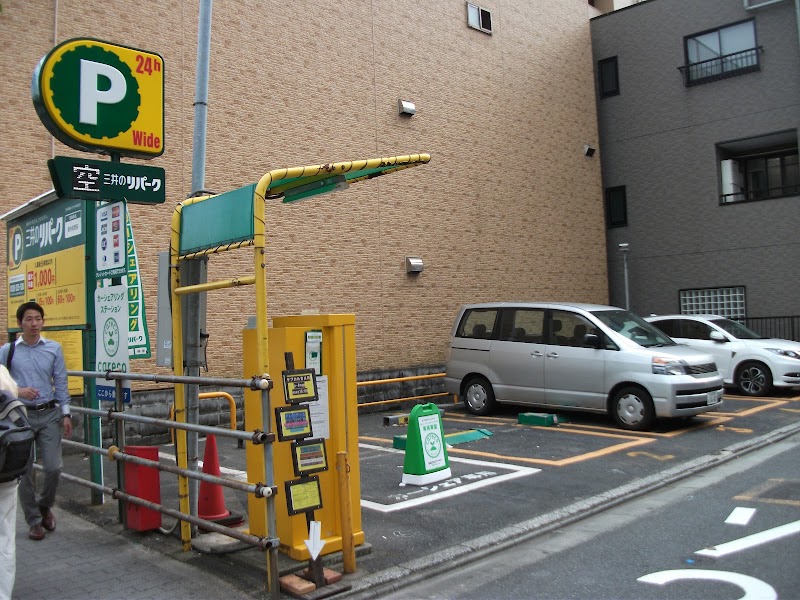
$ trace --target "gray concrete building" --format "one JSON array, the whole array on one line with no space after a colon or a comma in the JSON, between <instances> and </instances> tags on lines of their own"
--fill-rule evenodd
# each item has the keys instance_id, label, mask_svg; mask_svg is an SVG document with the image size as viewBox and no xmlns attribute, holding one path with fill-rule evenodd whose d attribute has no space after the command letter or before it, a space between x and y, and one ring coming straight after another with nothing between
<instances>
[{"instance_id":1,"label":"gray concrete building","mask_svg":"<svg viewBox=\"0 0 800 600\"><path fill-rule=\"evenodd\" d=\"M640 314L714 312L734 318L800 315L800 280L795 273L800 261L800 176L798 172L798 126L800 119L800 3L793 0L650 0L591 19L606 220L610 302L624 307L626 300L625 271L630 308Z\"/></svg>"}]
</instances>

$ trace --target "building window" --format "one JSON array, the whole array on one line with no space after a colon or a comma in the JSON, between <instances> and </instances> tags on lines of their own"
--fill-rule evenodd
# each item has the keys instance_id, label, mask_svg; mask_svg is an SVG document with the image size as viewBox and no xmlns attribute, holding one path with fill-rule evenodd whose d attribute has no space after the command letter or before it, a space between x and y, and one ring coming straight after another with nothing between
<instances>
[{"instance_id":1,"label":"building window","mask_svg":"<svg viewBox=\"0 0 800 600\"><path fill-rule=\"evenodd\" d=\"M685 86L691 86L759 70L760 69L759 56L760 47L756 44L755 21L751 19L717 29L685 37L685 50L686 62L684 66L678 68L683 72Z\"/></svg>"},{"instance_id":2,"label":"building window","mask_svg":"<svg viewBox=\"0 0 800 600\"><path fill-rule=\"evenodd\" d=\"M605 202L606 222L607 228L613 228L627 226L626 190L626 186L618 186L605 189Z\"/></svg>"},{"instance_id":3,"label":"building window","mask_svg":"<svg viewBox=\"0 0 800 600\"><path fill-rule=\"evenodd\" d=\"M800 165L798 161L798 146L797 129L762 136L717 144L717 150L720 167L720 204L727 204L800 195Z\"/></svg>"},{"instance_id":4,"label":"building window","mask_svg":"<svg viewBox=\"0 0 800 600\"><path fill-rule=\"evenodd\" d=\"M615 56L598 61L598 72L600 92L600 97L604 98L620 94L619 85L617 56Z\"/></svg>"},{"instance_id":5,"label":"building window","mask_svg":"<svg viewBox=\"0 0 800 600\"><path fill-rule=\"evenodd\" d=\"M746 318L745 288L741 286L729 287L680 290L680 314L710 314L719 315L734 320Z\"/></svg>"},{"instance_id":6,"label":"building window","mask_svg":"<svg viewBox=\"0 0 800 600\"><path fill-rule=\"evenodd\" d=\"M476 5L467 2L467 9L468 25L473 28L477 29L486 33L491 34L492 32L492 16L490 11Z\"/></svg>"}]
</instances>

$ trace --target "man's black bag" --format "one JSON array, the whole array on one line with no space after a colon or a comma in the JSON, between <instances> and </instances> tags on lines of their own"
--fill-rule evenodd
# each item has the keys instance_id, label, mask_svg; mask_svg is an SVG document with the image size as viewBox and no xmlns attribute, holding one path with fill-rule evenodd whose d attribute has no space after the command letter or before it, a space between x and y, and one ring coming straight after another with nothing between
<instances>
[{"instance_id":1,"label":"man's black bag","mask_svg":"<svg viewBox=\"0 0 800 600\"><path fill-rule=\"evenodd\" d=\"M34 433L28 422L24 406L19 400L6 398L3 394L0 398L0 483L15 480L27 471L33 456L32 449L34 441Z\"/></svg>"}]
</instances>

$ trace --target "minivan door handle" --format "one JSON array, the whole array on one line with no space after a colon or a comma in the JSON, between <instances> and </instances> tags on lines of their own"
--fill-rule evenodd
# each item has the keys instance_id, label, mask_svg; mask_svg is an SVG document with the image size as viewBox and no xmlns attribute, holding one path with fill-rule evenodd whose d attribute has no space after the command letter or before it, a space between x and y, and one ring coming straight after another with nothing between
<instances>
[{"instance_id":1,"label":"minivan door handle","mask_svg":"<svg viewBox=\"0 0 800 600\"><path fill-rule=\"evenodd\" d=\"M547 354L548 359L549 358L558 358L558 356L559 356L557 352L551 352Z\"/></svg>"},{"instance_id":2,"label":"minivan door handle","mask_svg":"<svg viewBox=\"0 0 800 600\"><path fill-rule=\"evenodd\" d=\"M538 351L531 352L531 356L538 357L539 357L543 356L542 352Z\"/></svg>"}]
</instances>

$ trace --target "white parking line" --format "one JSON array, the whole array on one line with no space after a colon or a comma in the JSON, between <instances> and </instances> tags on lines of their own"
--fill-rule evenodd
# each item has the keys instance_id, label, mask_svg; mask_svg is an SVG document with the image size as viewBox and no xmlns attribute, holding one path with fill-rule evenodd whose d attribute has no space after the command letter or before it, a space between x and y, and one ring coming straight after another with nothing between
<instances>
[{"instance_id":1,"label":"white parking line","mask_svg":"<svg viewBox=\"0 0 800 600\"><path fill-rule=\"evenodd\" d=\"M407 491L409 495L425 490L436 489L441 486L443 490L420 497L408 499L394 504L384 504L362 499L361 504L362 508L367 508L385 513L394 512L477 490L481 488L537 473L542 469L531 468L501 463L450 457L449 462L454 463L459 463L494 469L502 469L510 472L504 475L500 475L472 481L473 482L465 484L460 483L465 479L469 480L469 476L457 477L451 477L439 483L421 487L413 486L398 487L398 495L405 495L403 491ZM373 450L404 454L402 450L360 443L358 447Z\"/></svg>"},{"instance_id":2,"label":"white parking line","mask_svg":"<svg viewBox=\"0 0 800 600\"><path fill-rule=\"evenodd\" d=\"M746 525L750 522L757 509L741 507L736 507L731 513L725 521L726 524L741 525Z\"/></svg>"},{"instance_id":3,"label":"white parking line","mask_svg":"<svg viewBox=\"0 0 800 600\"><path fill-rule=\"evenodd\" d=\"M717 558L724 556L770 542L800 532L800 521L796 521L726 543L714 546L695 552L695 554Z\"/></svg>"}]
</instances>

